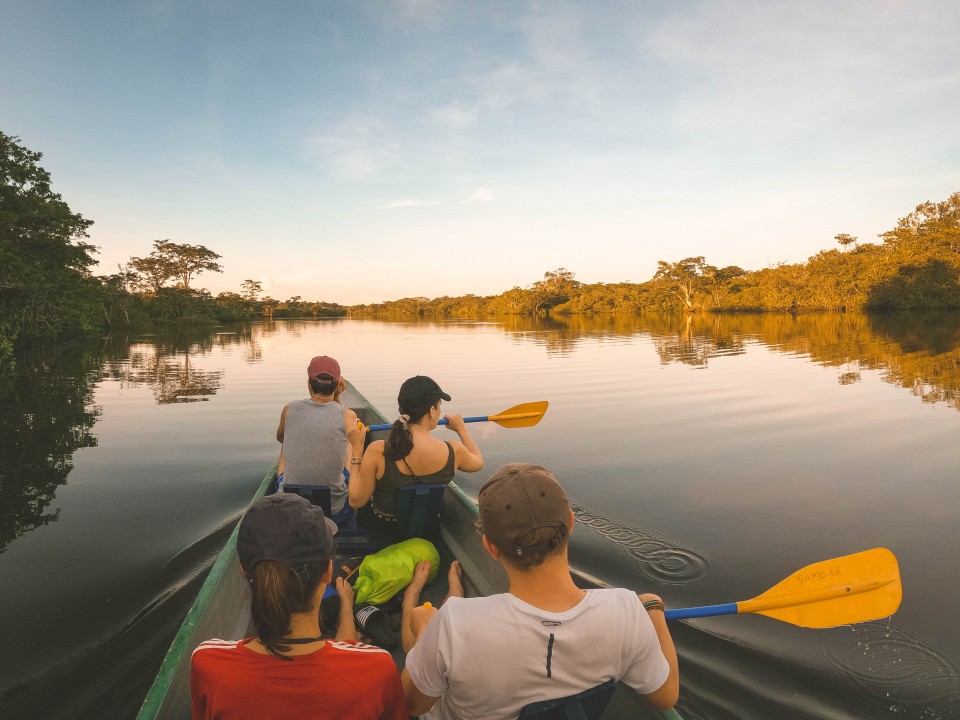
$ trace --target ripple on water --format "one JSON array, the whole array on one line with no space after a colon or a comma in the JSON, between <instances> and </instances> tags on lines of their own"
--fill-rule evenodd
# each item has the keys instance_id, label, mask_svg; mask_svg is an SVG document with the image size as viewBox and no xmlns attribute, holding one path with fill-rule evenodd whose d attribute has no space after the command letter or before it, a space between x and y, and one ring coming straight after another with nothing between
<instances>
[{"instance_id":1,"label":"ripple on water","mask_svg":"<svg viewBox=\"0 0 960 720\"><path fill-rule=\"evenodd\" d=\"M899 717L920 718L948 718L960 716L960 661L938 646L934 640L890 619L886 619L833 629L837 636L833 642L818 644L817 659L846 682L851 692L860 698L859 704L889 711Z\"/></svg>"},{"instance_id":2,"label":"ripple on water","mask_svg":"<svg viewBox=\"0 0 960 720\"><path fill-rule=\"evenodd\" d=\"M709 567L709 561L698 553L683 547L660 531L636 529L592 513L584 507L570 503L578 522L592 528L602 537L616 544L634 561L638 571L650 579L662 584L678 585L696 582L704 577Z\"/></svg>"}]
</instances>

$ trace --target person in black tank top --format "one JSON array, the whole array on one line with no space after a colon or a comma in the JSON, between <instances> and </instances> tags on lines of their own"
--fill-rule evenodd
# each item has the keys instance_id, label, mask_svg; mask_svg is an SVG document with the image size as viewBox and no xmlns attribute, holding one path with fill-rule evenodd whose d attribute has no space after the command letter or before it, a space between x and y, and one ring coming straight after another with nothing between
<instances>
[{"instance_id":1,"label":"person in black tank top","mask_svg":"<svg viewBox=\"0 0 960 720\"><path fill-rule=\"evenodd\" d=\"M483 468L483 458L460 415L442 415L441 402L452 398L427 376L416 376L404 382L398 395L400 417L394 422L387 441L374 441L367 448L359 471L351 481L349 489L349 504L358 510L359 523L368 529L393 535L400 539L396 524L396 498L401 485L416 482L451 482L457 470L474 472ZM429 434L436 428L441 417L447 417L449 429L457 433L460 439L442 442Z\"/></svg>"}]
</instances>

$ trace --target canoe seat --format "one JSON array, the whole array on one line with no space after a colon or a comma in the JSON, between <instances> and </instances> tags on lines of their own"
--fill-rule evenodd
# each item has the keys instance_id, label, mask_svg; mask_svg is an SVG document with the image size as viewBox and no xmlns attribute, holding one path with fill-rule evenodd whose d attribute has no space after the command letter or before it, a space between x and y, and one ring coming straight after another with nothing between
<instances>
[{"instance_id":1,"label":"canoe seat","mask_svg":"<svg viewBox=\"0 0 960 720\"><path fill-rule=\"evenodd\" d=\"M401 486L398 490L397 510L398 520L397 530L399 537L392 533L388 535L369 531L363 528L355 530L342 530L337 533L336 541L339 554L364 555L376 552L401 540L417 537L426 538L436 543L440 534L440 518L443 506L445 485L441 483L411 483Z\"/></svg>"},{"instance_id":2,"label":"canoe seat","mask_svg":"<svg viewBox=\"0 0 960 720\"><path fill-rule=\"evenodd\" d=\"M519 716L519 720L598 720L603 714L614 693L617 683L611 679L599 685L577 694L561 698L532 703L524 707Z\"/></svg>"},{"instance_id":3,"label":"canoe seat","mask_svg":"<svg viewBox=\"0 0 960 720\"><path fill-rule=\"evenodd\" d=\"M445 483L411 483L399 487L397 501L398 529L402 539L418 537L436 541L440 533L440 518L443 506ZM396 538L377 537L359 529L338 531L336 538L338 550L341 554L365 554L377 551L397 541ZM331 495L329 486L284 484L283 491L298 494L321 508L327 517L331 516Z\"/></svg>"},{"instance_id":4,"label":"canoe seat","mask_svg":"<svg viewBox=\"0 0 960 720\"><path fill-rule=\"evenodd\" d=\"M296 493L309 500L312 504L321 508L326 517L331 517L331 494L329 486L323 485L301 485L284 483L283 488L283 492L290 493Z\"/></svg>"},{"instance_id":5,"label":"canoe seat","mask_svg":"<svg viewBox=\"0 0 960 720\"><path fill-rule=\"evenodd\" d=\"M404 539L417 537L435 540L440 535L440 522L446 485L442 483L410 483L400 487L396 506L399 526Z\"/></svg>"}]
</instances>

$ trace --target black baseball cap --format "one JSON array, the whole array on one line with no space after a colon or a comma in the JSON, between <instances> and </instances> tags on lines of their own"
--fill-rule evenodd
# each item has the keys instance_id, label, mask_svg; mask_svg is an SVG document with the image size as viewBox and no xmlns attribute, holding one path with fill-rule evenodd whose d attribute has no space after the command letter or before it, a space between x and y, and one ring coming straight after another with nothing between
<instances>
[{"instance_id":1,"label":"black baseball cap","mask_svg":"<svg viewBox=\"0 0 960 720\"><path fill-rule=\"evenodd\" d=\"M333 536L338 528L331 519L326 518L321 508L313 505L303 497L292 493L279 493L263 498L249 508L240 523L237 542L237 550L241 565L248 574L252 573L256 565L265 559L290 565L298 574L310 567L325 570L333 556L334 546Z\"/></svg>"},{"instance_id":2,"label":"black baseball cap","mask_svg":"<svg viewBox=\"0 0 960 720\"><path fill-rule=\"evenodd\" d=\"M418 375L407 379L401 386L398 396L398 403L401 410L432 405L441 399L447 401L451 401L451 396L443 391L437 383L430 377Z\"/></svg>"}]
</instances>

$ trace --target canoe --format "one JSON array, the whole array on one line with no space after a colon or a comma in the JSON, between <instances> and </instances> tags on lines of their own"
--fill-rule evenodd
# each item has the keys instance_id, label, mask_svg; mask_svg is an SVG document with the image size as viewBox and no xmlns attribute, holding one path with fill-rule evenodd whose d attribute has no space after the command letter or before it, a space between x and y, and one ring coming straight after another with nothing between
<instances>
[{"instance_id":1,"label":"canoe","mask_svg":"<svg viewBox=\"0 0 960 720\"><path fill-rule=\"evenodd\" d=\"M236 549L238 527L233 532L212 567L197 597L173 640L138 714L138 720L184 720L190 718L190 666L192 651L203 641L211 638L236 639L253 635L249 606L249 590L241 575ZM465 593L469 596L506 592L508 581L505 572L483 549L475 529L478 510L476 503L454 482L450 482L445 493L441 532L441 559L457 558L463 567ZM657 713L625 686L619 686L604 716L610 720L619 718L681 720L675 711ZM340 399L355 411L367 426L388 422L386 418L350 384ZM604 583L584 572L571 570L577 584L585 588L607 587ZM265 495L276 477L276 464L263 479L251 503ZM385 436L386 432L372 434L373 440Z\"/></svg>"}]
</instances>

